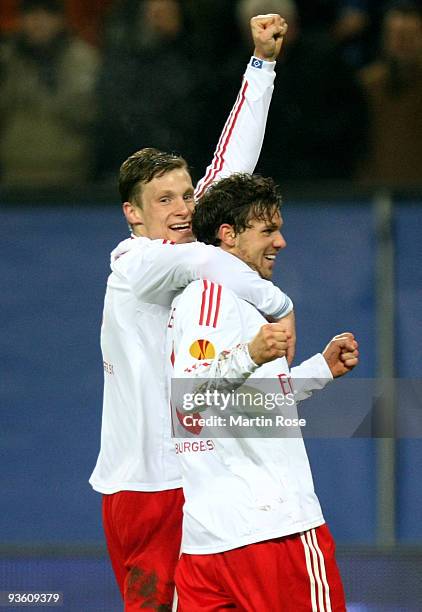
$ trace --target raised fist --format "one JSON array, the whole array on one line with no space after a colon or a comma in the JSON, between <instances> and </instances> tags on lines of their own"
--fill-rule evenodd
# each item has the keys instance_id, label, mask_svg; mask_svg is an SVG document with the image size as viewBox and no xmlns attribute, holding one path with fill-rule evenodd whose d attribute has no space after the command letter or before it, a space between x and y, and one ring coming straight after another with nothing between
<instances>
[{"instance_id":1,"label":"raised fist","mask_svg":"<svg viewBox=\"0 0 422 612\"><path fill-rule=\"evenodd\" d=\"M259 15L252 18L250 22L252 36L255 45L254 56L267 61L275 61L279 55L284 37L287 32L288 27L285 20L277 14L268 14L266 15Z\"/></svg>"},{"instance_id":2,"label":"raised fist","mask_svg":"<svg viewBox=\"0 0 422 612\"><path fill-rule=\"evenodd\" d=\"M351 332L345 332L335 336L326 347L322 354L327 362L328 365L334 378L342 376L352 370L358 363L359 359L358 343Z\"/></svg>"}]
</instances>

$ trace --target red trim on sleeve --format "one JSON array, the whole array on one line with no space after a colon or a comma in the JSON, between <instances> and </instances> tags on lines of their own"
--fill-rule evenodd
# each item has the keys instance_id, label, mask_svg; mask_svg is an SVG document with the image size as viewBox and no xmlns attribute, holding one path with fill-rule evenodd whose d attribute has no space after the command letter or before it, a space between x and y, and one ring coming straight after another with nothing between
<instances>
[{"instance_id":1,"label":"red trim on sleeve","mask_svg":"<svg viewBox=\"0 0 422 612\"><path fill-rule=\"evenodd\" d=\"M194 196L199 199L221 170L225 161L224 157L240 112L244 103L248 86L249 85L247 79L245 81L234 106L218 143L212 164L204 178L201 186L199 190Z\"/></svg>"}]
</instances>

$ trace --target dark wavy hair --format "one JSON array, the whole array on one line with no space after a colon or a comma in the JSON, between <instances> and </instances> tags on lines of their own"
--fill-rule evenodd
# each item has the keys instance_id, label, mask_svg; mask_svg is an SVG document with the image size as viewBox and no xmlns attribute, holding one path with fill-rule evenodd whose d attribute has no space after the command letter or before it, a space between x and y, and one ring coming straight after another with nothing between
<instances>
[{"instance_id":1,"label":"dark wavy hair","mask_svg":"<svg viewBox=\"0 0 422 612\"><path fill-rule=\"evenodd\" d=\"M265 178L259 175L241 174L234 174L229 177L221 180L211 186L198 202L193 213L192 224L193 233L199 241L217 246L222 242L218 237L219 228L223 224L232 225L237 235L248 228L252 220L258 220L271 221L280 208L282 201L278 186L271 178Z\"/></svg>"},{"instance_id":2,"label":"dark wavy hair","mask_svg":"<svg viewBox=\"0 0 422 612\"><path fill-rule=\"evenodd\" d=\"M136 203L141 206L143 205L139 196L142 185L150 182L153 178L161 176L167 172L176 169L183 168L189 171L188 164L184 158L174 153L167 153L154 148L143 148L133 154L127 159L123 163L120 168L119 177L119 190L122 203L128 201Z\"/></svg>"}]
</instances>

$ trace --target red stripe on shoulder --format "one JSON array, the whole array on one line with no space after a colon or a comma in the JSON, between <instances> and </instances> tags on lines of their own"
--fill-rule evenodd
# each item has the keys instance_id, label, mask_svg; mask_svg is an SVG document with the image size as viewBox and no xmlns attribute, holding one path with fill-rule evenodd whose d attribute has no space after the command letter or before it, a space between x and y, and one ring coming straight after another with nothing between
<instances>
[{"instance_id":1,"label":"red stripe on shoulder","mask_svg":"<svg viewBox=\"0 0 422 612\"><path fill-rule=\"evenodd\" d=\"M213 305L214 287L214 283L210 283L210 287L208 303L208 312L206 321L206 325L209 326L211 318Z\"/></svg>"},{"instance_id":2,"label":"red stripe on shoulder","mask_svg":"<svg viewBox=\"0 0 422 612\"><path fill-rule=\"evenodd\" d=\"M215 328L217 327L218 317L219 316L221 299L222 287L221 285L218 285L215 314L213 323L213 327Z\"/></svg>"},{"instance_id":3,"label":"red stripe on shoulder","mask_svg":"<svg viewBox=\"0 0 422 612\"><path fill-rule=\"evenodd\" d=\"M203 280L203 286L199 324L199 325L216 327L217 326L221 303L222 286L206 280Z\"/></svg>"},{"instance_id":4,"label":"red stripe on shoulder","mask_svg":"<svg viewBox=\"0 0 422 612\"><path fill-rule=\"evenodd\" d=\"M247 89L249 85L247 80L245 80L234 107L225 126L221 137L216 149L214 162L206 175L199 191L195 195L197 199L199 199L221 170L224 163L224 155L226 151L240 112L244 103Z\"/></svg>"},{"instance_id":5,"label":"red stripe on shoulder","mask_svg":"<svg viewBox=\"0 0 422 612\"><path fill-rule=\"evenodd\" d=\"M208 284L207 280L203 280L203 287L202 296L201 309L200 314L199 325L203 325L204 316L205 312L205 308L207 295Z\"/></svg>"}]
</instances>

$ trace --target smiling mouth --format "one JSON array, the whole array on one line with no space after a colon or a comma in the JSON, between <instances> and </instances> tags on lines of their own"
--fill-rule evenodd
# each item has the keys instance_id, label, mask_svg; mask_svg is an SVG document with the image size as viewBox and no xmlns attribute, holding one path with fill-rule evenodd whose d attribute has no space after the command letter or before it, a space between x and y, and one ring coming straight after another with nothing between
<instances>
[{"instance_id":1,"label":"smiling mouth","mask_svg":"<svg viewBox=\"0 0 422 612\"><path fill-rule=\"evenodd\" d=\"M187 222L183 223L175 224L171 226L168 227L172 230L181 233L191 233L191 224L190 222Z\"/></svg>"},{"instance_id":2,"label":"smiling mouth","mask_svg":"<svg viewBox=\"0 0 422 612\"><path fill-rule=\"evenodd\" d=\"M264 258L268 260L269 261L270 261L274 262L276 258L276 257L275 253L274 255L264 255Z\"/></svg>"}]
</instances>

